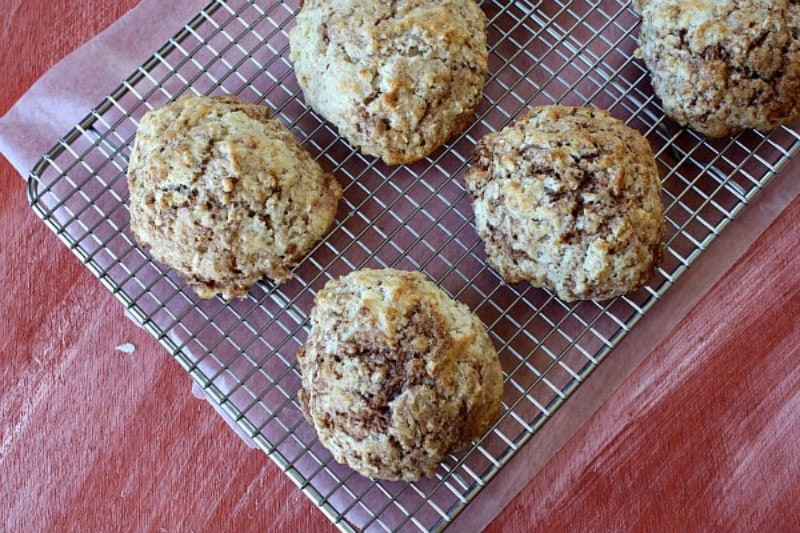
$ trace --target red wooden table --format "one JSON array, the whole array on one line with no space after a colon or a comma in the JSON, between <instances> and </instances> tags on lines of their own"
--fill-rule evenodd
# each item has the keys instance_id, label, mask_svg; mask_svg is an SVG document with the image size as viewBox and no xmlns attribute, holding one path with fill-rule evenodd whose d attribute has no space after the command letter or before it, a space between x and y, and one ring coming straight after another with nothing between
<instances>
[{"instance_id":1,"label":"red wooden table","mask_svg":"<svg viewBox=\"0 0 800 533\"><path fill-rule=\"evenodd\" d=\"M207 404L190 395L190 379L154 340L125 317L121 306L30 211L22 180L4 159L0 159L0 254L4 287L0 312L0 422L0 521L3 531L329 531L335 528L261 452L245 446ZM800 206L794 200L734 267L701 300L489 526L490 531L800 531L800 263ZM2 24L0 115L4 114L42 73L132 7L136 1L102 2L98 0L4 0ZM796 159L782 172L800 180L800 162ZM129 342L137 349L129 355L115 348Z\"/></svg>"}]
</instances>

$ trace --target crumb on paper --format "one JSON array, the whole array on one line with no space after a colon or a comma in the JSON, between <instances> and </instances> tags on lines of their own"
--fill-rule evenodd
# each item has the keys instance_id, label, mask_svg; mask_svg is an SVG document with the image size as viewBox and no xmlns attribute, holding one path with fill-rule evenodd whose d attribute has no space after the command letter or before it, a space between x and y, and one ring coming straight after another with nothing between
<instances>
[{"instance_id":1,"label":"crumb on paper","mask_svg":"<svg viewBox=\"0 0 800 533\"><path fill-rule=\"evenodd\" d=\"M120 345L116 346L116 350L120 351L126 354L132 354L135 350L135 345L131 343L125 343Z\"/></svg>"}]
</instances>

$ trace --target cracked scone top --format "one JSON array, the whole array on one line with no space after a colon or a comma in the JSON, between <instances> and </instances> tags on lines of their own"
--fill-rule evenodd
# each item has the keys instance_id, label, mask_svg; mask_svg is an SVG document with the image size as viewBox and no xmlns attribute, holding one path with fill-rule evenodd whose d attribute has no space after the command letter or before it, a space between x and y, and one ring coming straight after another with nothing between
<instances>
[{"instance_id":1,"label":"cracked scone top","mask_svg":"<svg viewBox=\"0 0 800 533\"><path fill-rule=\"evenodd\" d=\"M651 148L643 136L602 110L556 106L534 107L513 125L484 137L477 144L471 168L465 177L465 185L472 200L477 232L485 242L487 260L508 282L529 281L533 286L550 289L562 300L590 299L601 300L627 293L648 281L661 254L665 226L660 197L661 185Z\"/></svg>"},{"instance_id":2,"label":"cracked scone top","mask_svg":"<svg viewBox=\"0 0 800 533\"><path fill-rule=\"evenodd\" d=\"M485 15L473 0L445 0L434 2L422 0L305 0L289 36L294 67L307 104L335 125L346 139L365 154L382 158L388 164L409 163L425 157L469 125L482 97L488 62L485 31Z\"/></svg>"},{"instance_id":3,"label":"cracked scone top","mask_svg":"<svg viewBox=\"0 0 800 533\"><path fill-rule=\"evenodd\" d=\"M210 298L219 293L225 298L244 296L253 284L265 276L278 282L290 277L289 268L302 258L310 247L327 232L334 218L342 191L336 179L319 166L279 121L270 119L267 108L227 96L187 96L148 113L140 121L128 168L128 183L130 194L130 227L137 241L143 246L148 245L153 258L175 269L201 297Z\"/></svg>"},{"instance_id":4,"label":"cracked scone top","mask_svg":"<svg viewBox=\"0 0 800 533\"><path fill-rule=\"evenodd\" d=\"M501 366L491 341L481 321L463 304L452 300L421 273L389 269L377 270L363 269L329 282L318 294L310 316L311 328L308 339L297 353L303 383L298 396L305 416L317 430L320 440L339 462L344 462L363 475L376 478L413 480L432 475L445 457L479 439L498 415L503 387Z\"/></svg>"},{"instance_id":5,"label":"cracked scone top","mask_svg":"<svg viewBox=\"0 0 800 533\"><path fill-rule=\"evenodd\" d=\"M800 117L800 3L792 0L640 0L634 3L642 18L639 41L640 52L650 72L654 91L661 100L666 114L678 122L710 137L721 137L749 128L767 131Z\"/></svg>"}]
</instances>

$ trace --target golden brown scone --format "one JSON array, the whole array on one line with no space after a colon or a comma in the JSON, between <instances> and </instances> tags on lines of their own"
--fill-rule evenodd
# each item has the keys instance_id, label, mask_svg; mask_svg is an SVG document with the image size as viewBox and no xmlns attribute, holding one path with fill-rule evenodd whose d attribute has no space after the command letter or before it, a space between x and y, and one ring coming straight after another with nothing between
<instances>
[{"instance_id":1,"label":"golden brown scone","mask_svg":"<svg viewBox=\"0 0 800 533\"><path fill-rule=\"evenodd\" d=\"M481 437L497 416L500 408L503 386L500 362L483 324L464 304L452 300L421 273L388 269L374 270L364 269L331 281L317 295L310 319L311 329L308 339L298 352L298 362L303 377L299 398L306 417L315 427L321 441L339 462L344 462L363 475L375 478L413 480L432 475L445 457Z\"/></svg>"},{"instance_id":2,"label":"golden brown scone","mask_svg":"<svg viewBox=\"0 0 800 533\"><path fill-rule=\"evenodd\" d=\"M227 299L245 295L253 284L265 276L278 282L290 278L289 268L302 258L313 244L326 234L335 216L342 190L335 178L323 171L280 121L270 119L267 108L227 96L187 96L147 114L141 119L129 163L130 225L136 240L143 246L149 246L153 258L177 270L200 297L209 298L219 294Z\"/></svg>"},{"instance_id":3,"label":"golden brown scone","mask_svg":"<svg viewBox=\"0 0 800 533\"><path fill-rule=\"evenodd\" d=\"M473 0L447 0L432 2L421 0L306 0L289 35L292 61L307 104L337 127L343 137L365 154L382 158L388 164L409 163L425 157L462 130L472 121L474 111L482 98L488 64L485 30L485 15Z\"/></svg>"},{"instance_id":4,"label":"golden brown scone","mask_svg":"<svg viewBox=\"0 0 800 533\"><path fill-rule=\"evenodd\" d=\"M787 0L640 0L634 3L642 18L638 50L650 71L654 91L661 100L666 114L678 122L710 137L721 137L749 128L771 130L800 116L800 2Z\"/></svg>"},{"instance_id":5,"label":"golden brown scone","mask_svg":"<svg viewBox=\"0 0 800 533\"><path fill-rule=\"evenodd\" d=\"M642 135L602 110L556 106L534 107L513 125L484 137L477 144L472 167L465 177L466 188L472 199L477 231L485 243L488 262L509 282L528 281L533 285L551 290L562 300L590 299L601 300L624 294L648 282L661 255L665 226L660 197L661 185L655 160L648 142Z\"/></svg>"}]
</instances>

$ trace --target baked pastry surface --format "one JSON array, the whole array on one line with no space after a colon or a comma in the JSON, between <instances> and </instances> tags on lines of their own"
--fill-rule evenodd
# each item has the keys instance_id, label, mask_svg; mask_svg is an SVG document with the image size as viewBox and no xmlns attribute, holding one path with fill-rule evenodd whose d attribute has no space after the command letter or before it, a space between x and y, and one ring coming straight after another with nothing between
<instances>
[{"instance_id":1,"label":"baked pastry surface","mask_svg":"<svg viewBox=\"0 0 800 533\"><path fill-rule=\"evenodd\" d=\"M328 282L318 294L310 317L311 329L307 340L296 355L303 378L299 398L305 417L317 430L320 440L332 453L337 461L345 463L366 477L413 480L432 475L445 457L479 439L498 415L503 391L502 371L498 357L483 324L464 304L452 300L421 273L388 269L376 270L364 269Z\"/></svg>"},{"instance_id":2,"label":"baked pastry surface","mask_svg":"<svg viewBox=\"0 0 800 533\"><path fill-rule=\"evenodd\" d=\"M473 0L445 0L434 2L419 0L396 0L381 2L366 0L306 0L296 18L296 25L289 33L292 61L307 104L337 127L341 135L365 154L379 157L389 164L409 163L425 157L461 131L472 121L474 112L482 97L488 65L484 14Z\"/></svg>"},{"instance_id":3,"label":"baked pastry surface","mask_svg":"<svg viewBox=\"0 0 800 533\"><path fill-rule=\"evenodd\" d=\"M662 102L666 114L678 122L710 137L721 137L749 128L767 131L800 117L800 3L788 0L638 0L633 3L642 18L639 41L639 53L650 71L653 89Z\"/></svg>"},{"instance_id":4,"label":"baked pastry surface","mask_svg":"<svg viewBox=\"0 0 800 533\"><path fill-rule=\"evenodd\" d=\"M602 110L559 106L534 107L514 124L498 132L486 135L477 144L471 167L465 177L466 188L472 200L477 232L485 242L487 261L509 282L528 281L535 286L548 288L564 301L583 299L603 300L629 292L647 282L661 256L665 225L660 195L661 189L657 166L649 144L642 135Z\"/></svg>"},{"instance_id":5,"label":"baked pastry surface","mask_svg":"<svg viewBox=\"0 0 800 533\"><path fill-rule=\"evenodd\" d=\"M253 284L264 277L280 282L290 278L290 268L303 257L313 244L326 234L334 219L342 190L336 179L324 171L300 145L280 121L270 119L268 109L230 96L187 96L148 113L141 119L129 163L130 227L137 241L143 246L149 246L153 258L175 269L202 298L210 298L218 294L227 299L245 295Z\"/></svg>"}]
</instances>

